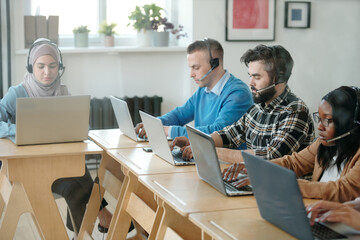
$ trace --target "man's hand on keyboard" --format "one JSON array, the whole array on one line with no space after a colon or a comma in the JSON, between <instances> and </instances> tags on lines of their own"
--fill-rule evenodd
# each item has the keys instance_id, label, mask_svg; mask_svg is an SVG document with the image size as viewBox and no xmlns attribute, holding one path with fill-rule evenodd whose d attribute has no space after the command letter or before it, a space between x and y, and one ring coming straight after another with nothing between
<instances>
[{"instance_id":1,"label":"man's hand on keyboard","mask_svg":"<svg viewBox=\"0 0 360 240\"><path fill-rule=\"evenodd\" d=\"M137 135L141 138L145 138L147 137L145 129L143 123L138 123L135 128L135 131Z\"/></svg>"},{"instance_id":2,"label":"man's hand on keyboard","mask_svg":"<svg viewBox=\"0 0 360 240\"><path fill-rule=\"evenodd\" d=\"M244 177L236 181L231 183L231 185L232 185L236 188L240 188L244 186L246 186L250 184L250 181L248 177Z\"/></svg>"},{"instance_id":3,"label":"man's hand on keyboard","mask_svg":"<svg viewBox=\"0 0 360 240\"><path fill-rule=\"evenodd\" d=\"M193 156L192 151L190 146L186 146L183 151L182 157L183 159L187 159L189 160L193 158Z\"/></svg>"},{"instance_id":4,"label":"man's hand on keyboard","mask_svg":"<svg viewBox=\"0 0 360 240\"><path fill-rule=\"evenodd\" d=\"M172 142L170 145L170 149L173 150L175 146L181 147L180 148L182 152L183 152L185 148L185 147L190 145L189 139L184 136L180 136L182 137L176 137Z\"/></svg>"},{"instance_id":5,"label":"man's hand on keyboard","mask_svg":"<svg viewBox=\"0 0 360 240\"><path fill-rule=\"evenodd\" d=\"M234 181L238 179L239 174L246 174L247 172L244 163L234 163L229 167L223 170L223 179L229 182L230 182Z\"/></svg>"}]
</instances>

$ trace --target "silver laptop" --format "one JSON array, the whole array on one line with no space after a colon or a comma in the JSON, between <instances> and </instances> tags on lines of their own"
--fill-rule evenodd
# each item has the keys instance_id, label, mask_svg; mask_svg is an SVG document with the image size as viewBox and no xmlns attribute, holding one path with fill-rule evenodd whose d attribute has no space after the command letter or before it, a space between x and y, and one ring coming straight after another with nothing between
<instances>
[{"instance_id":1,"label":"silver laptop","mask_svg":"<svg viewBox=\"0 0 360 240\"><path fill-rule=\"evenodd\" d=\"M90 105L90 96L63 96L32 98L16 98L16 135L8 137L17 145L23 145L42 144L55 143L74 142L86 140L88 137Z\"/></svg>"},{"instance_id":2,"label":"silver laptop","mask_svg":"<svg viewBox=\"0 0 360 240\"><path fill-rule=\"evenodd\" d=\"M310 226L306 211L303 203L303 199L294 172L290 170L254 155L242 152L247 170L261 216L266 220L299 239L356 239L345 235L349 233L360 233L344 224L328 224L316 223L314 228ZM356 236L358 240L360 235Z\"/></svg>"},{"instance_id":3,"label":"silver laptop","mask_svg":"<svg viewBox=\"0 0 360 240\"><path fill-rule=\"evenodd\" d=\"M164 131L163 126L161 120L146 113L141 111L139 111L142 121L146 130L147 135L153 152L160 157L171 164L176 165L191 165L195 164L194 159L190 159L188 160L182 159L182 152L178 148L171 151L168 142L168 140Z\"/></svg>"},{"instance_id":4,"label":"silver laptop","mask_svg":"<svg viewBox=\"0 0 360 240\"><path fill-rule=\"evenodd\" d=\"M252 195L252 190L250 186L247 186L241 189L237 189L223 179L221 170L214 142L211 136L200 131L186 124L186 127L189 138L192 151L196 164L198 174L201 179L205 181L219 191L225 195L230 196Z\"/></svg>"},{"instance_id":5,"label":"silver laptop","mask_svg":"<svg viewBox=\"0 0 360 240\"><path fill-rule=\"evenodd\" d=\"M134 126L128 107L127 102L113 96L110 96L111 103L113 108L118 125L120 130L127 136L137 142L143 142L148 141L147 138L142 138L137 135L135 131Z\"/></svg>"}]
</instances>

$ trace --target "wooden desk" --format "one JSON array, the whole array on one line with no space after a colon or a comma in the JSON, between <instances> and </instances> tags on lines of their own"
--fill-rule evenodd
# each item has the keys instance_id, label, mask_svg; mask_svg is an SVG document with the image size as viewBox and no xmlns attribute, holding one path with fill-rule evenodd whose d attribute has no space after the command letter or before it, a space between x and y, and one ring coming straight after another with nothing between
<instances>
[{"instance_id":1,"label":"wooden desk","mask_svg":"<svg viewBox=\"0 0 360 240\"><path fill-rule=\"evenodd\" d=\"M17 146L7 139L0 139L0 159L4 162L5 174L10 182L18 182L23 186L34 212L36 218L46 239L67 239L68 237L63 223L51 190L51 186L55 180L60 178L82 176L85 172L85 154L102 154L103 150L91 141L72 143L54 144L23 146Z\"/></svg>"},{"instance_id":2,"label":"wooden desk","mask_svg":"<svg viewBox=\"0 0 360 240\"><path fill-rule=\"evenodd\" d=\"M179 234L183 239L200 239L201 235L201 230L188 219L189 214L192 213L229 210L232 209L257 208L255 197L249 196L228 197L219 192L214 188L199 178L197 172L188 172L188 173L153 175L140 176L139 181L145 186L153 192L158 200L158 205L160 205L164 208L160 226L158 228L156 239L163 239L167 228L170 228Z\"/></svg>"},{"instance_id":3,"label":"wooden desk","mask_svg":"<svg viewBox=\"0 0 360 240\"><path fill-rule=\"evenodd\" d=\"M258 208L249 208L245 209L241 209L200 213L193 213L189 215L189 220L202 230L202 240L219 239L227 240L242 239L246 240L271 239L275 239L282 240L295 239L295 238L263 219L260 215ZM315 202L316 200L305 199L305 204L309 204Z\"/></svg>"},{"instance_id":4,"label":"wooden desk","mask_svg":"<svg viewBox=\"0 0 360 240\"><path fill-rule=\"evenodd\" d=\"M156 222L156 212L162 209L158 210L158 205L153 193L148 189L138 182L138 177L144 175L161 174L165 174L189 172L196 172L195 166L174 166L152 153L148 153L139 148L123 148L108 150L104 155L99 168L99 179L103 179L107 171L113 172L116 167L119 172L123 172L125 176L123 179L120 190L116 194L117 203L106 239L125 239L128 229L130 225L131 219L135 219L147 232L151 234L153 227L157 233L158 222ZM95 212L99 205L99 190L95 185L93 190L80 232L79 237L81 240L86 230L90 235L93 228L91 224L96 217ZM105 191L101 185L101 195ZM113 170L107 169L110 164ZM162 214L157 215L162 217ZM115 166L114 162L118 164Z\"/></svg>"},{"instance_id":5,"label":"wooden desk","mask_svg":"<svg viewBox=\"0 0 360 240\"><path fill-rule=\"evenodd\" d=\"M240 239L248 240L269 239L286 240L295 238L261 218L258 208L250 208L246 209L242 209L226 211L212 212L190 214L189 219L192 222L202 230L202 240L218 239L229 240Z\"/></svg>"},{"instance_id":6,"label":"wooden desk","mask_svg":"<svg viewBox=\"0 0 360 240\"><path fill-rule=\"evenodd\" d=\"M136 147L140 148L145 146L149 146L149 142L136 142L130 138L126 136L118 129L107 129L103 130L93 130L89 131L89 138L92 140L105 150L113 149L128 148L136 148Z\"/></svg>"}]
</instances>

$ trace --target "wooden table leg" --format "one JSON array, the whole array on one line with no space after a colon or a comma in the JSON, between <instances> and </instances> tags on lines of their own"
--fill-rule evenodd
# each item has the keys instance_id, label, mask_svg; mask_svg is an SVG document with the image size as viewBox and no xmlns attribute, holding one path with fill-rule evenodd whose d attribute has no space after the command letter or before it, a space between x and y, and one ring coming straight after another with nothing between
<instances>
[{"instance_id":1,"label":"wooden table leg","mask_svg":"<svg viewBox=\"0 0 360 240\"><path fill-rule=\"evenodd\" d=\"M163 217L161 221L156 239L164 239L167 229L170 228L172 232L173 231L177 233L181 238L190 240L192 239L196 240L197 239L201 239L201 229L200 229L194 224L189 220L187 216L183 216L178 213L174 209L164 202L163 201L164 212Z\"/></svg>"},{"instance_id":2,"label":"wooden table leg","mask_svg":"<svg viewBox=\"0 0 360 240\"><path fill-rule=\"evenodd\" d=\"M23 185L30 202L45 238L54 240L59 239L67 239L68 236L56 203L51 190L51 186L56 179L66 177L73 177L85 175L85 155L70 155L68 156L36 157L30 160L25 158L13 159L8 162L8 177L10 181L16 181ZM41 178L34 176L41 176Z\"/></svg>"}]
</instances>

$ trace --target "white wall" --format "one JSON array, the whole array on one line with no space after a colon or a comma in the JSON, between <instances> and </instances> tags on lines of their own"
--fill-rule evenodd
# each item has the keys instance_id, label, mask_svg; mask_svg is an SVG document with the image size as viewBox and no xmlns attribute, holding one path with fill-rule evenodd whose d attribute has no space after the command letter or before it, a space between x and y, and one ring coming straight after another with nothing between
<instances>
[{"instance_id":1,"label":"white wall","mask_svg":"<svg viewBox=\"0 0 360 240\"><path fill-rule=\"evenodd\" d=\"M189 41L206 37L215 38L221 42L225 51L224 65L229 71L248 83L247 69L239 61L240 57L247 49L252 48L261 43L272 45L281 44L292 54L295 64L289 84L293 91L307 103L311 111L316 111L320 99L328 92L342 85L360 85L360 80L357 74L360 67L360 26L360 0L313 0L311 7L311 29L284 29L284 10L285 0L277 0L276 7L276 28L275 41L265 42L225 42L225 0L182 0L179 15L179 23L185 24L187 30L190 37ZM63 78L63 82L68 85L73 94L90 94L95 97L101 97L110 95L123 96L129 96L158 95L163 97L162 112L164 113L181 104L198 88L188 77L189 72L186 61L186 56L185 52L153 53L123 53L116 55L101 53L64 54L63 59L66 66L66 72ZM22 1L16 0L13 3L13 35L15 50L21 49L23 45L23 18ZM26 59L25 55L14 55L13 73L15 85L22 81ZM189 25L193 21L193 30Z\"/></svg>"},{"instance_id":2,"label":"white wall","mask_svg":"<svg viewBox=\"0 0 360 240\"><path fill-rule=\"evenodd\" d=\"M225 19L224 14L226 10L225 0L194 0L194 38L198 39L206 36L218 39L223 45L225 52L224 66L232 73L248 83L247 69L239 60L241 56L247 49L252 48L261 43L269 45L281 44L292 54L295 63L292 75L289 81L289 85L296 94L306 102L311 111L316 111L321 98L328 92L342 85L355 85L360 86L360 78L358 74L360 66L360 0L317 0L311 1L311 29L294 29L284 28L284 18L285 0L276 0L276 18L275 41L265 42L225 42Z\"/></svg>"}]
</instances>

